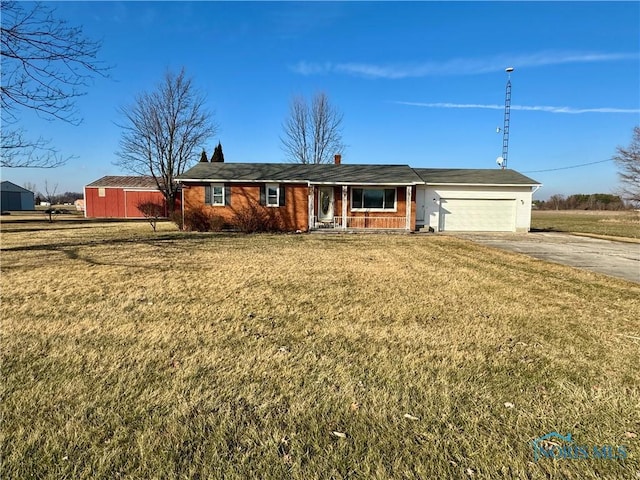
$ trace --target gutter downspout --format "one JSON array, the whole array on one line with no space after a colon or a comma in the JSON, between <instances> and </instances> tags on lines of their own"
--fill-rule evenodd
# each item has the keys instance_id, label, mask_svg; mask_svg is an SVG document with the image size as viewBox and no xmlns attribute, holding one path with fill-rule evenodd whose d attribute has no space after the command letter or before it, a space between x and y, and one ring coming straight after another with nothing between
<instances>
[{"instance_id":1,"label":"gutter downspout","mask_svg":"<svg viewBox=\"0 0 640 480\"><path fill-rule=\"evenodd\" d=\"M184 206L184 184L181 183L181 230L184 231L185 229L185 225L184 223L185 219Z\"/></svg>"}]
</instances>

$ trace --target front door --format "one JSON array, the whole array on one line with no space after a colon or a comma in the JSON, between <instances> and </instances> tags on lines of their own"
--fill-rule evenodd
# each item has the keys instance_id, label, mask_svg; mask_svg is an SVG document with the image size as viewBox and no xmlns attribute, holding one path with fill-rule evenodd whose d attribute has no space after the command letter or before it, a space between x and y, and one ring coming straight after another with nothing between
<instances>
[{"instance_id":1,"label":"front door","mask_svg":"<svg viewBox=\"0 0 640 480\"><path fill-rule=\"evenodd\" d=\"M318 222L333 222L334 218L334 191L333 187L319 187L318 210Z\"/></svg>"}]
</instances>

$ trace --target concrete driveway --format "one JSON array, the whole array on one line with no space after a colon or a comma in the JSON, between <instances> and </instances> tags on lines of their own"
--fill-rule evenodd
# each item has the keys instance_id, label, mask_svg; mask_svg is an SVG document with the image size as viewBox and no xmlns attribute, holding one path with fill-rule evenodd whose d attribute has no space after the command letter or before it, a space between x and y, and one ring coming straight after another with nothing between
<instances>
[{"instance_id":1,"label":"concrete driveway","mask_svg":"<svg viewBox=\"0 0 640 480\"><path fill-rule=\"evenodd\" d=\"M553 232L532 232L527 234L487 233L462 233L457 236L488 246L520 253L551 262L567 265L620 278L634 282L640 283L640 243L631 243L614 241Z\"/></svg>"}]
</instances>

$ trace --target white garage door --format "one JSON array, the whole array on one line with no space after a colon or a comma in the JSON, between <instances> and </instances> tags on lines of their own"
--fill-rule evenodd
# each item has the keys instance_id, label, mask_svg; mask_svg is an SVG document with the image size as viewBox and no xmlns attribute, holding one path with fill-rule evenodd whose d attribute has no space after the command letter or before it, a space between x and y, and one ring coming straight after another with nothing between
<instances>
[{"instance_id":1,"label":"white garage door","mask_svg":"<svg viewBox=\"0 0 640 480\"><path fill-rule=\"evenodd\" d=\"M515 231L515 217L516 205L514 199L441 199L440 206L440 231Z\"/></svg>"}]
</instances>

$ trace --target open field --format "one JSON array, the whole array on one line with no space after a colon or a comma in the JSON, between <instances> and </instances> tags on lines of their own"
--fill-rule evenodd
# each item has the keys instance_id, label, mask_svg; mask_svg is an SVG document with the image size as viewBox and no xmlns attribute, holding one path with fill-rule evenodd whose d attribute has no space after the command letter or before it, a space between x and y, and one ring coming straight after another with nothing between
<instances>
[{"instance_id":1,"label":"open field","mask_svg":"<svg viewBox=\"0 0 640 480\"><path fill-rule=\"evenodd\" d=\"M532 229L564 232L623 237L640 239L640 211L582 211L578 210L554 211L550 210L544 211L533 210L532 215Z\"/></svg>"},{"instance_id":2,"label":"open field","mask_svg":"<svg viewBox=\"0 0 640 480\"><path fill-rule=\"evenodd\" d=\"M2 373L1 478L221 478L230 479L421 478L636 479L640 473L640 285L492 249L449 236L395 235L264 235L186 234L163 222L155 236L145 223L3 223L1 262ZM624 447L625 459L535 459L530 441L552 431L572 434L575 445Z\"/></svg>"}]
</instances>

